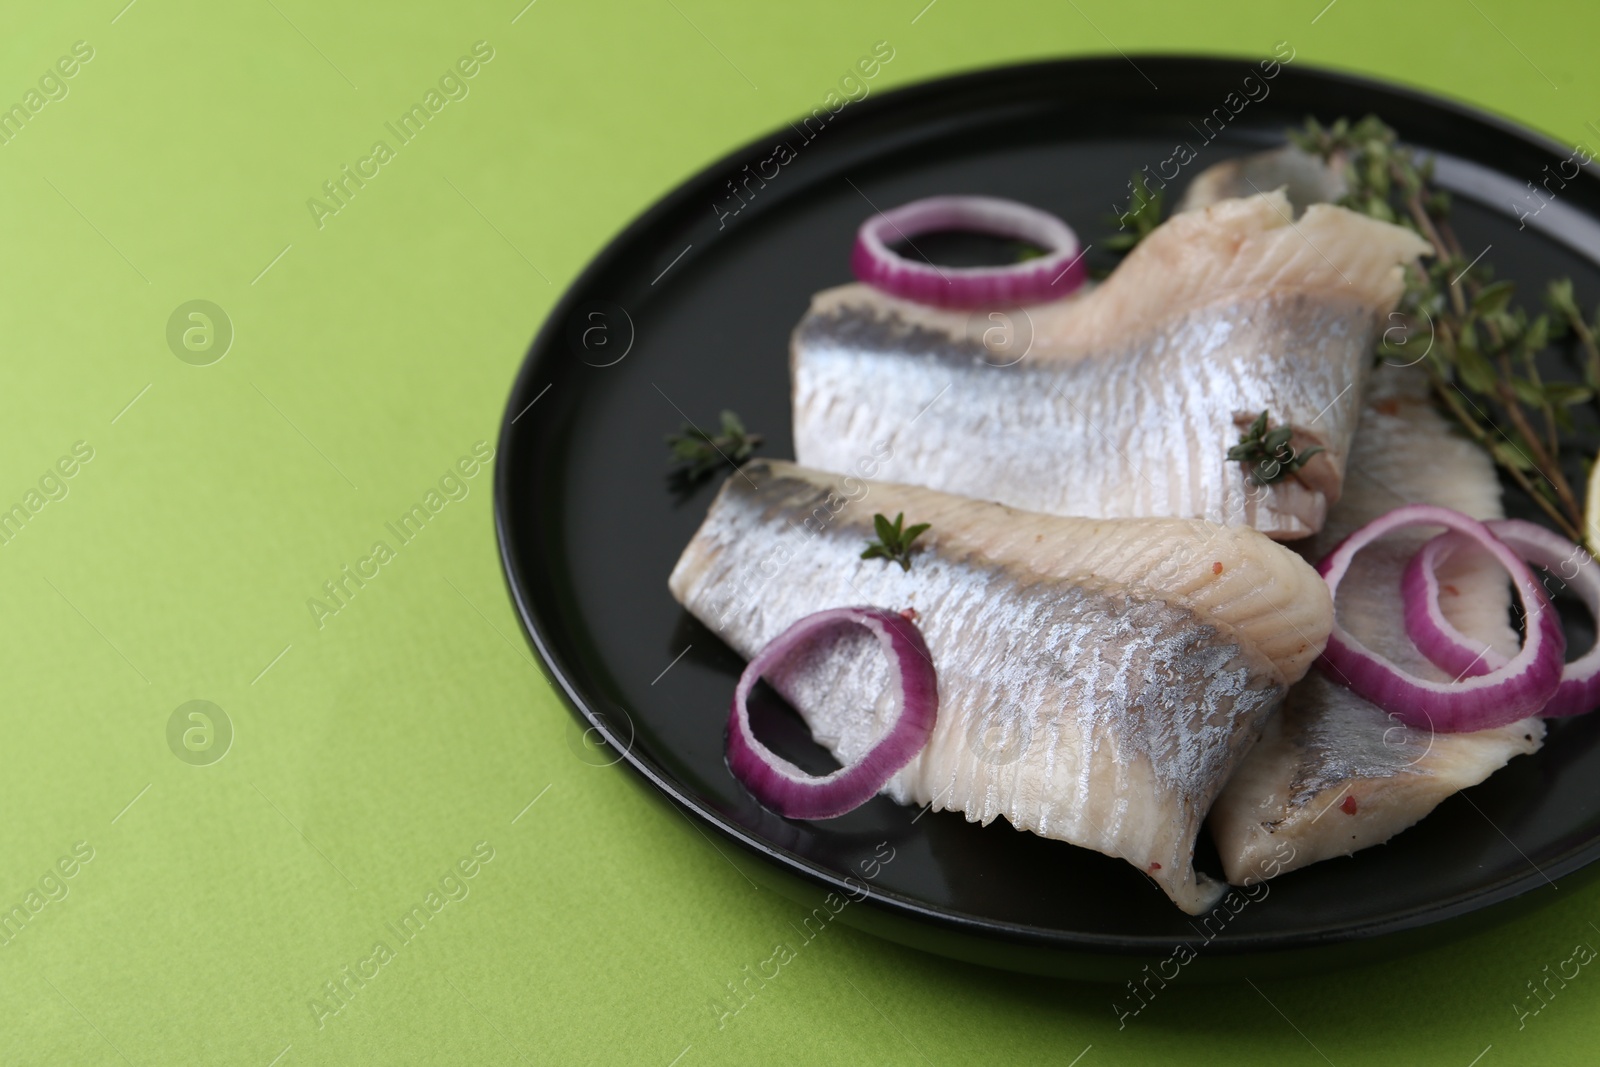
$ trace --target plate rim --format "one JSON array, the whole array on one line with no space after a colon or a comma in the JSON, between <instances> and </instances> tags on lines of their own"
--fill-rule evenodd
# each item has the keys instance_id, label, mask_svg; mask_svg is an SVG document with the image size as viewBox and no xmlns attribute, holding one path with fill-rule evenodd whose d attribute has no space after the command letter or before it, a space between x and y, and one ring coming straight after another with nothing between
<instances>
[{"instance_id":1,"label":"plate rim","mask_svg":"<svg viewBox=\"0 0 1600 1067\"><path fill-rule=\"evenodd\" d=\"M653 794L748 854L800 880L810 891L840 892L899 918L929 924L939 930L1064 954L1130 958L1166 954L1189 942L1167 935L1109 934L1051 929L943 908L871 884L862 897L861 883L799 856L722 816L683 788L671 773L621 738L557 652L535 608L510 532L514 487L505 457L515 453L516 421L529 405L538 366L555 347L573 310L589 298L589 289L634 247L741 164L763 157L774 137L785 135L782 125L740 144L677 182L607 240L553 302L520 361L507 396L498 436L492 518L502 575L525 636L539 658L540 667L577 721L598 734ZM1368 922L1336 924L1284 933L1238 935L1205 943L1208 956L1254 957L1417 934L1477 916L1502 921L1514 917L1513 901L1551 898L1553 883L1600 861L1600 834L1544 865L1480 888ZM1088 54L978 67L923 79L877 93L852 106L852 122L870 121L874 114L983 84L1023 80L1071 68L1080 70L1124 64L1233 70L1261 61L1261 56L1227 53ZM1502 114L1399 82L1300 61L1292 68L1297 76L1404 98L1413 104L1481 126L1556 157L1569 151L1565 143ZM1600 179L1600 161L1580 167L1590 179Z\"/></svg>"}]
</instances>

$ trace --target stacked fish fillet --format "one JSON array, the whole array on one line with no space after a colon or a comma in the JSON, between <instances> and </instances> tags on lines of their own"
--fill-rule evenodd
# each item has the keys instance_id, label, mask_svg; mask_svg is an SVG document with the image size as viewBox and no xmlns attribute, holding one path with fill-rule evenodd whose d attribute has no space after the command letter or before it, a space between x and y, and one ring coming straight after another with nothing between
<instances>
[{"instance_id":1,"label":"stacked fish fillet","mask_svg":"<svg viewBox=\"0 0 1600 1067\"><path fill-rule=\"evenodd\" d=\"M1441 733L1410 728L1319 672L1298 683L1213 807L1209 822L1229 882L1244 885L1386 841L1425 816L1450 794L1481 782L1516 755L1537 752L1545 735L1539 716L1476 732ZM1320 533L1295 546L1309 560L1318 561L1352 532L1390 510L1408 504L1440 505L1484 521L1503 518L1500 484L1488 455L1452 430L1432 406L1422 368L1384 362L1373 375L1360 412L1341 498ZM1429 680L1448 681L1452 677L1424 657L1407 636L1395 599L1400 573L1428 536L1413 529L1394 534L1359 554L1341 588L1339 620L1365 646L1383 649L1403 670ZM1196 177L1180 206L1192 211L1266 185L1282 184L1305 205L1342 195L1341 184L1317 159L1291 147L1221 163ZM1510 656L1520 643L1508 620L1511 594L1505 571L1481 554L1446 562L1438 575L1450 592L1441 606L1460 632Z\"/></svg>"},{"instance_id":2,"label":"stacked fish fillet","mask_svg":"<svg viewBox=\"0 0 1600 1067\"><path fill-rule=\"evenodd\" d=\"M1499 516L1498 488L1485 457L1450 437L1415 388L1419 372L1382 370L1368 383L1374 341L1401 292L1401 267L1431 249L1411 232L1321 202L1297 211L1283 191L1234 195L1293 164L1284 184L1307 199L1330 195L1331 183L1294 158L1202 174L1182 212L1149 235L1102 285L1022 310L1031 345L1024 360L996 361L966 316L850 285L819 293L793 335L792 392L797 463L753 462L728 480L668 581L678 601L747 658L806 615L863 603L914 613L938 675L938 719L926 747L883 788L893 799L1014 826L1129 860L1191 915L1210 909L1226 887L1194 869L1195 838L1208 816L1231 883L1259 880L1280 841L1294 843L1295 866L1383 841L1543 737L1538 719L1483 733L1415 738L1355 695L1307 672L1327 641L1334 609L1313 561L1347 531L1401 502L1442 503L1483 519ZM860 758L896 715L898 694L873 637L862 632L834 637L766 676L842 763ZM1385 546L1366 552L1341 591L1340 624L1384 648L1410 647L1395 625L1394 578L1409 552ZM1504 576L1474 555L1451 564L1462 605L1451 618L1465 633L1514 651ZM1263 488L1225 454L1260 410L1292 430L1294 447L1323 449L1292 476ZM878 512L930 524L909 571L859 556ZM1276 542L1312 536L1305 558ZM1429 473L1404 466L1414 455L1431 456ZM1420 674L1435 668L1391 653ZM1319 815L1348 796L1336 820Z\"/></svg>"}]
</instances>

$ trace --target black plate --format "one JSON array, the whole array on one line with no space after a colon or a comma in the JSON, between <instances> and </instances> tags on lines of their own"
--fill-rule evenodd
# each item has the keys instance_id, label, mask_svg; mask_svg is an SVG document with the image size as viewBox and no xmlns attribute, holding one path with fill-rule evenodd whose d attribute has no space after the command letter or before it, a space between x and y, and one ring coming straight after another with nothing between
<instances>
[{"instance_id":1,"label":"black plate","mask_svg":"<svg viewBox=\"0 0 1600 1067\"><path fill-rule=\"evenodd\" d=\"M1210 932L1200 956L1214 973L1252 973L1388 954L1553 897L1550 888L1600 856L1600 716L1553 724L1546 747L1446 803L1390 844L1274 879L1267 896L1202 933L1130 864L995 824L983 829L953 813L919 814L880 798L840 820L791 823L760 808L731 777L721 757L728 700L742 661L675 604L664 582L716 490L712 483L686 499L668 492L663 434L731 407L768 438L762 455L790 456L788 335L815 290L847 281L852 232L873 209L936 193L986 193L1034 203L1073 222L1088 242L1100 237L1133 169L1167 160L1180 140L1201 150L1177 184L1217 160L1275 143L1306 116L1379 114L1411 142L1440 154L1439 182L1457 193L1456 225L1468 249L1492 244L1495 266L1535 294L1551 276L1572 275L1586 304L1600 294L1600 179L1584 172L1519 231L1515 198L1571 152L1498 119L1398 88L1291 64L1266 84L1253 61L1138 57L1062 61L987 71L872 96L820 124L780 129L692 178L627 228L581 275L541 328L512 391L501 436L495 516L509 586L532 642L590 735L603 736L644 781L681 810L748 874L802 900L832 889L866 897L840 916L876 934L942 954L1018 970L1119 980ZM1202 119L1254 74L1270 88L1205 144ZM757 728L797 760L810 741L792 712L760 707Z\"/></svg>"}]
</instances>

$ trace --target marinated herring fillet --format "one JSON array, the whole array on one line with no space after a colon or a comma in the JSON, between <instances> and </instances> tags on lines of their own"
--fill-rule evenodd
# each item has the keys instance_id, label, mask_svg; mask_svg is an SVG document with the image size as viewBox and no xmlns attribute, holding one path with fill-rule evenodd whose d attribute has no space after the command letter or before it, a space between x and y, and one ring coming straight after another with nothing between
<instances>
[{"instance_id":1,"label":"marinated herring fillet","mask_svg":"<svg viewBox=\"0 0 1600 1067\"><path fill-rule=\"evenodd\" d=\"M846 470L876 446L888 445L903 481L1041 512L1097 518L1172 516L1248 525L1281 540L1320 530L1328 506L1337 499L1375 333L1401 292L1401 266L1430 248L1411 232L1329 205L1313 205L1297 224L1282 192L1270 192L1176 216L1149 234L1101 286L1019 311L960 313L901 300L860 284L819 292L793 334L791 361L794 438L799 462L819 469ZM1294 430L1294 446L1326 449L1293 475L1265 488L1251 486L1244 466L1225 457L1244 426L1262 410ZM984 345L1009 323L1012 348L1027 344L1025 357L1005 356Z\"/></svg>"},{"instance_id":2,"label":"marinated herring fillet","mask_svg":"<svg viewBox=\"0 0 1600 1067\"><path fill-rule=\"evenodd\" d=\"M1537 751L1546 731L1538 716L1482 732L1431 734L1405 726L1316 670L1295 686L1211 811L1209 825L1230 882L1243 885L1260 879L1272 858L1274 874L1381 843L1420 820L1450 794L1483 781L1515 755ZM1502 517L1500 487L1489 458L1474 444L1454 434L1429 402L1425 377L1419 369L1384 366L1375 372L1356 436L1342 498L1321 534L1304 547L1308 558L1319 558L1355 529L1395 507L1408 503L1436 503L1484 520ZM1442 681L1451 677L1425 659L1405 634L1398 580L1408 560L1433 533L1406 529L1362 551L1339 588L1338 619L1349 632L1414 674ZM1520 644L1509 622L1510 591L1505 571L1484 553L1459 551L1440 568L1441 608L1461 632L1511 656ZM1281 844L1291 844L1293 859L1282 863Z\"/></svg>"},{"instance_id":3,"label":"marinated herring fillet","mask_svg":"<svg viewBox=\"0 0 1600 1067\"><path fill-rule=\"evenodd\" d=\"M1322 651L1332 620L1326 586L1303 560L1252 530L1186 519L1086 520L1040 515L916 487L856 480L774 461L751 463L729 478L668 580L675 598L747 659L801 618L824 609L860 604L913 611L938 673L939 709L933 733L924 750L883 788L897 802L955 810L984 825L1002 815L1019 828L1123 858L1149 874L1182 910L1197 914L1213 904L1224 888L1192 868L1195 835L1213 800L1258 735L1264 718ZM862 630L819 644L765 677L804 717L816 739L845 763L858 758L893 716L898 698L876 640ZM861 560L875 511L933 524L917 543L909 572L882 560Z\"/></svg>"}]
</instances>

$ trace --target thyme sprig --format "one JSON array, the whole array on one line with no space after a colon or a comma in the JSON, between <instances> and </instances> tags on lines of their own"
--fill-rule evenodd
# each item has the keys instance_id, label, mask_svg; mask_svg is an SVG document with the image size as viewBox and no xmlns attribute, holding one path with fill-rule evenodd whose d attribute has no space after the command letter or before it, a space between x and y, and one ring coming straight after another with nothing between
<instances>
[{"instance_id":1,"label":"thyme sprig","mask_svg":"<svg viewBox=\"0 0 1600 1067\"><path fill-rule=\"evenodd\" d=\"M763 441L762 435L748 432L736 412L725 410L720 413L720 433L712 435L689 423L684 423L678 433L667 435L666 439L677 465L669 477L685 485L693 485L708 477L724 465L738 466L750 458Z\"/></svg>"},{"instance_id":2,"label":"thyme sprig","mask_svg":"<svg viewBox=\"0 0 1600 1067\"><path fill-rule=\"evenodd\" d=\"M1129 184L1131 194L1128 208L1119 215L1109 216L1109 221L1118 224L1119 232L1101 242L1107 249L1120 252L1129 252L1162 223L1164 191L1150 188L1144 170L1133 171Z\"/></svg>"},{"instance_id":3,"label":"thyme sprig","mask_svg":"<svg viewBox=\"0 0 1600 1067\"><path fill-rule=\"evenodd\" d=\"M1549 284L1544 295L1548 310L1535 314L1514 303L1515 283L1496 279L1482 254L1468 255L1450 224L1450 194L1434 187L1434 161L1401 144L1395 131L1371 115L1353 123L1343 117L1326 128L1313 119L1288 135L1294 144L1342 170L1347 191L1340 205L1413 230L1432 244L1437 256L1423 267L1407 267L1399 311L1404 329L1387 329L1379 346L1380 358L1424 366L1438 404L1530 497L1569 538L1582 539L1583 511L1561 464L1561 432L1572 430L1572 406L1594 402L1600 386L1600 312L1586 320L1565 277ZM1539 360L1540 354L1564 336L1577 381L1553 376L1561 365Z\"/></svg>"},{"instance_id":4,"label":"thyme sprig","mask_svg":"<svg viewBox=\"0 0 1600 1067\"><path fill-rule=\"evenodd\" d=\"M1326 450L1321 446L1312 446L1297 451L1290 445L1294 430L1289 425L1269 429L1269 411L1263 410L1241 436L1238 444L1229 449L1227 460L1244 463L1250 470L1249 480L1253 485L1262 486L1273 484L1301 469L1312 457Z\"/></svg>"},{"instance_id":5,"label":"thyme sprig","mask_svg":"<svg viewBox=\"0 0 1600 1067\"><path fill-rule=\"evenodd\" d=\"M880 558L898 563L904 572L910 570L913 542L931 527L929 523L920 523L907 528L903 527L904 515L901 511L892 523L881 513L875 514L873 519L877 540L869 542L867 547L861 554L860 559Z\"/></svg>"}]
</instances>

